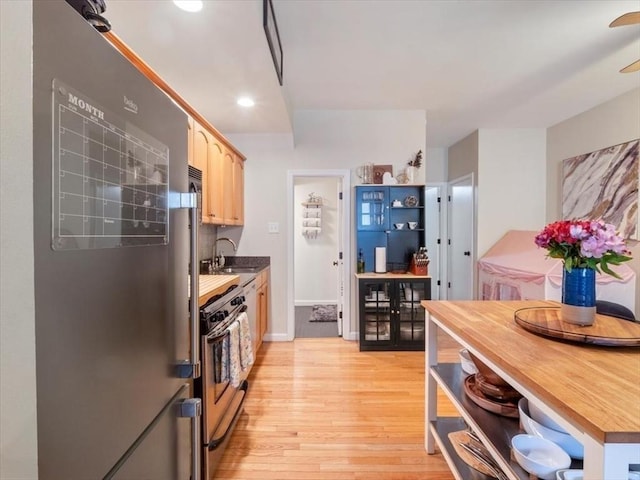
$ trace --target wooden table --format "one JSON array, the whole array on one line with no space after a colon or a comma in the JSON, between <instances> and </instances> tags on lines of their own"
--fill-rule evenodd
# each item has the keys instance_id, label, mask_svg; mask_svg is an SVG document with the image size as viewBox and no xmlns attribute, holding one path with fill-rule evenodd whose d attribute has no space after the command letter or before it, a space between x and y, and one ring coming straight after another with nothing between
<instances>
[{"instance_id":1,"label":"wooden table","mask_svg":"<svg viewBox=\"0 0 640 480\"><path fill-rule=\"evenodd\" d=\"M422 305L426 310L427 333L426 342L426 432L425 447L430 454L434 452L434 440L439 440L436 428L436 385L452 391L443 380L444 366L437 363L437 331L441 329L477 356L527 398L536 402L548 414L584 445L585 455L584 462L585 480L625 479L630 464L640 463L640 349L628 347L616 348L568 343L536 335L517 325L514 320L514 313L518 308L556 306L558 302L542 301L422 301ZM495 434L480 432L490 451L512 479L526 478L508 457L508 439L495 439ZM454 402L467 422L483 430L459 399Z\"/></svg>"}]
</instances>

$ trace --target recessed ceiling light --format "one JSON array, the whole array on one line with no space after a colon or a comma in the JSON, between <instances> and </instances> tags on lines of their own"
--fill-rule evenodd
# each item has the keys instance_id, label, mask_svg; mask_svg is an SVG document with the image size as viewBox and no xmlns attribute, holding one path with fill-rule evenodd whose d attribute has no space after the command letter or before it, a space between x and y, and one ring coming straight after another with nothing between
<instances>
[{"instance_id":1,"label":"recessed ceiling light","mask_svg":"<svg viewBox=\"0 0 640 480\"><path fill-rule=\"evenodd\" d=\"M173 0L174 4L181 9L188 12L197 12L203 9L203 0Z\"/></svg>"},{"instance_id":2,"label":"recessed ceiling light","mask_svg":"<svg viewBox=\"0 0 640 480\"><path fill-rule=\"evenodd\" d=\"M255 105L255 103L253 99L249 97L241 97L237 99L237 104L244 107L251 107Z\"/></svg>"}]
</instances>

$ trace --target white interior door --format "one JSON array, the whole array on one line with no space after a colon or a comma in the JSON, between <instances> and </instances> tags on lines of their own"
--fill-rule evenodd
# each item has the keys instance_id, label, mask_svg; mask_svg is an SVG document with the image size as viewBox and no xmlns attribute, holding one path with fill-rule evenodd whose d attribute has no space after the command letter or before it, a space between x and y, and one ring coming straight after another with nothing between
<instances>
[{"instance_id":1,"label":"white interior door","mask_svg":"<svg viewBox=\"0 0 640 480\"><path fill-rule=\"evenodd\" d=\"M345 302L344 298L345 292L345 279L344 256L345 247L343 235L338 235L338 242L336 254L337 272L337 295L338 303L337 307L338 315L338 332L339 336L343 336L343 325L341 319L343 316ZM343 187L341 179L337 177L337 198L336 203L338 206L338 225L343 225L344 217Z\"/></svg>"},{"instance_id":2,"label":"white interior door","mask_svg":"<svg viewBox=\"0 0 640 480\"><path fill-rule=\"evenodd\" d=\"M443 270L441 267L442 262L443 224L442 220L443 214L441 206L442 200L445 196L446 185L427 185L425 188L425 242L430 260L429 265L429 274L431 277L431 300L439 300L445 297L442 291L442 287L447 279L442 277Z\"/></svg>"},{"instance_id":3,"label":"white interior door","mask_svg":"<svg viewBox=\"0 0 640 480\"><path fill-rule=\"evenodd\" d=\"M448 292L447 299L452 300L473 300L474 268L475 263L474 242L474 182L473 173L453 181L449 185L448 244Z\"/></svg>"}]
</instances>

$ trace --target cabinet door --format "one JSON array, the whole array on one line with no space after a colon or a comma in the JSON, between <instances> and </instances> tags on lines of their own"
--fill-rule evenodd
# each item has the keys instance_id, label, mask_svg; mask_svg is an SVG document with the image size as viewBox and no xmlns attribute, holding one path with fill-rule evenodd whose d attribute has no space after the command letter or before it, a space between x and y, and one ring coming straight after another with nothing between
<instances>
[{"instance_id":1,"label":"cabinet door","mask_svg":"<svg viewBox=\"0 0 640 480\"><path fill-rule=\"evenodd\" d=\"M223 159L222 163L223 167L223 183L222 187L224 218L224 223L227 225L234 225L234 215L233 202L234 198L233 193L234 156L232 151L225 147L223 151Z\"/></svg>"},{"instance_id":2,"label":"cabinet door","mask_svg":"<svg viewBox=\"0 0 640 480\"><path fill-rule=\"evenodd\" d=\"M360 279L359 283L360 323L360 350L375 349L389 349L392 345L392 280L378 280Z\"/></svg>"},{"instance_id":3,"label":"cabinet door","mask_svg":"<svg viewBox=\"0 0 640 480\"><path fill-rule=\"evenodd\" d=\"M258 289L259 309L259 326L258 324L259 332L259 343L261 344L268 327L268 284L265 284Z\"/></svg>"},{"instance_id":4,"label":"cabinet door","mask_svg":"<svg viewBox=\"0 0 640 480\"><path fill-rule=\"evenodd\" d=\"M210 177L209 172L209 161L211 137L208 131L196 122L193 123L192 159L191 164L202 171L202 214L204 223L211 223L210 208L210 204L209 197L211 193Z\"/></svg>"},{"instance_id":5,"label":"cabinet door","mask_svg":"<svg viewBox=\"0 0 640 480\"><path fill-rule=\"evenodd\" d=\"M256 281L258 282L257 293L257 325L258 335L255 352L256 350L256 353L261 344L268 327L269 297L269 270L267 269L261 273L259 278Z\"/></svg>"},{"instance_id":6,"label":"cabinet door","mask_svg":"<svg viewBox=\"0 0 640 480\"><path fill-rule=\"evenodd\" d=\"M403 279L401 280L396 280L398 300L396 310L398 314L396 325L397 329L394 333L396 334L396 344L401 347L420 350L424 349L425 343L425 313L420 304L421 301L430 299L430 279L408 280Z\"/></svg>"},{"instance_id":7,"label":"cabinet door","mask_svg":"<svg viewBox=\"0 0 640 480\"><path fill-rule=\"evenodd\" d=\"M210 149L209 166L209 175L210 179L209 184L209 207L210 222L218 225L223 224L223 196L222 192L223 184L223 152L221 144L213 135Z\"/></svg>"},{"instance_id":8,"label":"cabinet door","mask_svg":"<svg viewBox=\"0 0 640 480\"><path fill-rule=\"evenodd\" d=\"M187 135L188 143L188 164L193 166L197 168L194 162L194 151L193 147L194 127L194 120L190 117L188 117L188 137Z\"/></svg>"},{"instance_id":9,"label":"cabinet door","mask_svg":"<svg viewBox=\"0 0 640 480\"><path fill-rule=\"evenodd\" d=\"M235 225L243 225L244 221L244 160L237 155L234 155L233 172L233 218Z\"/></svg>"},{"instance_id":10,"label":"cabinet door","mask_svg":"<svg viewBox=\"0 0 640 480\"><path fill-rule=\"evenodd\" d=\"M356 202L357 230L362 231L385 231L389 229L389 187L356 187Z\"/></svg>"}]
</instances>

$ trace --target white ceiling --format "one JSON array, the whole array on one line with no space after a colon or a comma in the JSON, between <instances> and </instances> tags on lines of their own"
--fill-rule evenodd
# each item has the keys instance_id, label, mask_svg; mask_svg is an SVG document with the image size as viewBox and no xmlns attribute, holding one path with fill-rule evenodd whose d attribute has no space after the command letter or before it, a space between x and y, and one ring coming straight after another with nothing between
<instances>
[{"instance_id":1,"label":"white ceiling","mask_svg":"<svg viewBox=\"0 0 640 480\"><path fill-rule=\"evenodd\" d=\"M478 128L548 127L639 86L640 73L622 74L617 71L640 58L640 26L608 28L610 22L623 13L640 10L639 0L273 0L284 56L284 87L279 86L262 25L262 0L204 0L204 10L194 15L177 9L170 0L106 0L106 15L114 32L148 63L155 71L222 133L291 133L291 112L301 109L414 109L426 111L427 147L448 147ZM254 95L258 104L251 110L241 109L234 102L241 94Z\"/></svg>"}]
</instances>

